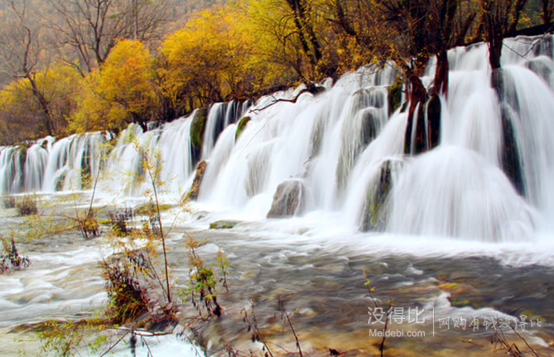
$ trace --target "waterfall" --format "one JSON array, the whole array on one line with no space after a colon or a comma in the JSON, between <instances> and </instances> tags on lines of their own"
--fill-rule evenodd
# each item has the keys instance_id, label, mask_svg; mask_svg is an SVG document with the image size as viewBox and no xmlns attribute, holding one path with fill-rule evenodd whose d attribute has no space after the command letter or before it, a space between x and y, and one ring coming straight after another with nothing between
<instances>
[{"instance_id":1,"label":"waterfall","mask_svg":"<svg viewBox=\"0 0 554 357\"><path fill-rule=\"evenodd\" d=\"M280 187L287 188L287 196L301 191L301 198L281 200L303 208L275 210L307 217L318 212L335 215L343 225L356 229L413 235L442 236L491 242L522 241L531 240L536 231L554 231L554 154L554 85L551 37L505 39L501 71L490 73L487 45L482 43L450 50L448 56L450 67L448 95L439 98L441 123L439 145L426 153L414 156L403 154L407 119L406 106L393 107L390 91L399 74L393 64L370 65L343 76L334 84L330 79L321 84L325 90L315 96L302 86L261 98L255 103L214 103L206 114L201 148L191 145L192 115L144 132L133 124L115 140L111 152L103 154L103 146L110 138L101 133L89 133L60 139L46 138L24 148L0 147L0 189L5 193L86 189L82 178L102 171L103 185L129 196L140 196L144 188L144 154L160 165L161 180L169 183L169 194L179 198L190 188L199 154L206 166L197 201L210 209L248 214L252 219L265 220ZM422 81L427 87L431 86L436 62L431 59ZM501 78L500 85L490 80L494 76Z\"/></svg>"}]
</instances>

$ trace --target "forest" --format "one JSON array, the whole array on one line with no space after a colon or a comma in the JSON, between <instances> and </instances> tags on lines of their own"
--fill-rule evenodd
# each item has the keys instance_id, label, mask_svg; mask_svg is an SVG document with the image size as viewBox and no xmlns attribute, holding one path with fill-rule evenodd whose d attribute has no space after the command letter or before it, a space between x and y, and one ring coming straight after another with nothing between
<instances>
[{"instance_id":1,"label":"forest","mask_svg":"<svg viewBox=\"0 0 554 357\"><path fill-rule=\"evenodd\" d=\"M539 31L549 31L554 9L553 0L236 0L232 1L94 0L1 0L0 5L0 68L2 88L0 92L0 145L9 145L50 135L59 137L75 133L106 130L117 133L133 122L146 129L149 122L165 123L215 102L254 99L273 91L304 83L309 91L316 90L317 83L325 78L336 79L343 74L368 64L393 65L400 68L409 104L409 123L419 105L425 103L435 96L448 94L448 70L447 50L485 40L489 46L489 62L493 70L501 67L502 38L518 35L520 30L542 25ZM432 85L427 89L420 80L430 58L436 58L437 68Z\"/></svg>"}]
</instances>

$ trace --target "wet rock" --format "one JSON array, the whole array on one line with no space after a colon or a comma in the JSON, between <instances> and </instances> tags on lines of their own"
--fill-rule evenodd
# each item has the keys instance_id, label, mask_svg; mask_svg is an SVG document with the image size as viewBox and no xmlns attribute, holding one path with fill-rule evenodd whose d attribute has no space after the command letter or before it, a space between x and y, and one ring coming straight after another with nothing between
<instances>
[{"instance_id":1,"label":"wet rock","mask_svg":"<svg viewBox=\"0 0 554 357\"><path fill-rule=\"evenodd\" d=\"M497 69L492 72L491 84L497 93L500 102L501 110L501 117L503 141L502 154L502 168L506 175L510 180L518 192L523 195L525 192L525 187L522 172L521 160L514 130L514 121L517 120L517 114L519 110L519 102L516 91L513 78L501 69Z\"/></svg>"},{"instance_id":2,"label":"wet rock","mask_svg":"<svg viewBox=\"0 0 554 357\"><path fill-rule=\"evenodd\" d=\"M441 104L440 97L435 93L427 103L427 112L428 132L429 150L439 145L440 138L441 118Z\"/></svg>"},{"instance_id":3,"label":"wet rock","mask_svg":"<svg viewBox=\"0 0 554 357\"><path fill-rule=\"evenodd\" d=\"M382 166L378 175L377 180L369 191L367 197L363 212L361 225L360 229L363 231L383 231L386 226L388 199L392 185L392 161L386 161Z\"/></svg>"},{"instance_id":4,"label":"wet rock","mask_svg":"<svg viewBox=\"0 0 554 357\"><path fill-rule=\"evenodd\" d=\"M192 186L188 194L189 199L193 200L197 199L199 194L201 185L203 180L207 164L205 160L198 164Z\"/></svg>"},{"instance_id":5,"label":"wet rock","mask_svg":"<svg viewBox=\"0 0 554 357\"><path fill-rule=\"evenodd\" d=\"M395 83L389 87L388 94L388 110L389 116L398 108L400 107L402 98L402 90L403 82L401 78L398 78Z\"/></svg>"},{"instance_id":6,"label":"wet rock","mask_svg":"<svg viewBox=\"0 0 554 357\"><path fill-rule=\"evenodd\" d=\"M272 206L266 217L268 218L275 218L295 216L301 213L304 203L305 187L302 181L293 179L294 180L288 180L283 182L278 186L273 198Z\"/></svg>"},{"instance_id":7,"label":"wet rock","mask_svg":"<svg viewBox=\"0 0 554 357\"><path fill-rule=\"evenodd\" d=\"M209 228L212 229L231 229L235 227L236 225L240 223L239 221L227 220L221 220L219 221L218 221L210 223Z\"/></svg>"},{"instance_id":8,"label":"wet rock","mask_svg":"<svg viewBox=\"0 0 554 357\"><path fill-rule=\"evenodd\" d=\"M200 157L203 144L203 138L206 124L207 116L207 111L204 107L203 109L198 109L194 114L191 125L190 132L190 137L192 157L194 162L198 161Z\"/></svg>"},{"instance_id":9,"label":"wet rock","mask_svg":"<svg viewBox=\"0 0 554 357\"><path fill-rule=\"evenodd\" d=\"M544 60L538 59L534 59L529 61L528 61L526 65L529 69L548 82L550 79L552 73L552 69L551 68Z\"/></svg>"}]
</instances>

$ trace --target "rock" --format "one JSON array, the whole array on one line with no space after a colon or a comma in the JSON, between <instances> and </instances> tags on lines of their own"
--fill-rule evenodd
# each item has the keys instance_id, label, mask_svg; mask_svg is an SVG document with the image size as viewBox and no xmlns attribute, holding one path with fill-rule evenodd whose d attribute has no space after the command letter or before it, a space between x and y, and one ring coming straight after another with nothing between
<instances>
[{"instance_id":1,"label":"rock","mask_svg":"<svg viewBox=\"0 0 554 357\"><path fill-rule=\"evenodd\" d=\"M392 161L385 161L381 167L380 172L374 184L369 190L363 212L361 225L360 229L363 231L384 231L386 224L386 219L388 200L392 185Z\"/></svg>"},{"instance_id":2,"label":"rock","mask_svg":"<svg viewBox=\"0 0 554 357\"><path fill-rule=\"evenodd\" d=\"M192 159L193 163L197 163L200 160L202 152L203 140L207 117L207 109L203 108L195 111L192 121L190 131L190 146Z\"/></svg>"},{"instance_id":3,"label":"rock","mask_svg":"<svg viewBox=\"0 0 554 357\"><path fill-rule=\"evenodd\" d=\"M305 187L301 180L296 179L292 179L283 182L278 186L273 198L272 206L266 217L269 218L275 218L295 216L301 213L304 205Z\"/></svg>"},{"instance_id":4,"label":"rock","mask_svg":"<svg viewBox=\"0 0 554 357\"><path fill-rule=\"evenodd\" d=\"M403 82L402 78L398 78L395 82L395 83L390 86L388 90L388 112L389 116L399 107L400 107L402 99L402 90Z\"/></svg>"},{"instance_id":5,"label":"rock","mask_svg":"<svg viewBox=\"0 0 554 357\"><path fill-rule=\"evenodd\" d=\"M242 118L238 122L235 136L235 140L238 139L238 138L248 123L251 119L251 117L250 116L246 116Z\"/></svg>"},{"instance_id":6,"label":"rock","mask_svg":"<svg viewBox=\"0 0 554 357\"><path fill-rule=\"evenodd\" d=\"M506 175L510 180L518 192L523 195L525 192L525 186L522 174L522 169L520 156L514 131L513 123L519 110L519 103L513 78L501 69L497 69L492 72L491 84L497 93L500 102L501 110L501 117L503 141L502 152L502 168Z\"/></svg>"},{"instance_id":7,"label":"rock","mask_svg":"<svg viewBox=\"0 0 554 357\"><path fill-rule=\"evenodd\" d=\"M518 192L523 195L525 192L525 186L522 174L521 162L519 152L512 122L513 118L511 110L507 105L503 104L501 107L501 116L503 140L502 153L502 168L504 172L510 180Z\"/></svg>"},{"instance_id":8,"label":"rock","mask_svg":"<svg viewBox=\"0 0 554 357\"><path fill-rule=\"evenodd\" d=\"M209 228L212 229L231 229L235 227L238 223L241 223L239 221L227 220L221 220L219 221L218 221L210 223Z\"/></svg>"},{"instance_id":9,"label":"rock","mask_svg":"<svg viewBox=\"0 0 554 357\"><path fill-rule=\"evenodd\" d=\"M198 197L203 179L207 164L205 160L198 164L192 186L190 190L187 195L189 199L194 200L196 200Z\"/></svg>"},{"instance_id":10,"label":"rock","mask_svg":"<svg viewBox=\"0 0 554 357\"><path fill-rule=\"evenodd\" d=\"M550 67L544 60L540 59L532 59L534 60L529 60L526 64L526 66L540 77L547 82L549 81L552 73L552 69Z\"/></svg>"},{"instance_id":11,"label":"rock","mask_svg":"<svg viewBox=\"0 0 554 357\"><path fill-rule=\"evenodd\" d=\"M439 145L440 138L441 118L441 104L440 97L435 93L427 103L427 113L428 131L429 150Z\"/></svg>"},{"instance_id":12,"label":"rock","mask_svg":"<svg viewBox=\"0 0 554 357\"><path fill-rule=\"evenodd\" d=\"M195 112L193 117L191 126L190 131L191 142L192 146L198 149L201 149L203 144L203 138L205 126L207 118L207 110L203 108L204 109L199 109Z\"/></svg>"}]
</instances>

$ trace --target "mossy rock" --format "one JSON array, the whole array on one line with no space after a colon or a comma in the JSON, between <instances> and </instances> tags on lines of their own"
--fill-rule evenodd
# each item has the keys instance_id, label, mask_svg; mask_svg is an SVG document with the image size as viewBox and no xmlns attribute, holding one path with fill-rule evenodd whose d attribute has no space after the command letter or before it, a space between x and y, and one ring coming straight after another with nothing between
<instances>
[{"instance_id":1,"label":"mossy rock","mask_svg":"<svg viewBox=\"0 0 554 357\"><path fill-rule=\"evenodd\" d=\"M383 231L386 226L389 196L392 188L392 175L393 163L390 161L385 161L380 170L379 175L373 187L368 192L363 212L362 220L360 229L363 231Z\"/></svg>"},{"instance_id":2,"label":"mossy rock","mask_svg":"<svg viewBox=\"0 0 554 357\"><path fill-rule=\"evenodd\" d=\"M235 227L238 223L241 223L239 221L227 220L221 220L219 221L218 221L210 223L209 228L212 229L231 229Z\"/></svg>"},{"instance_id":3,"label":"mossy rock","mask_svg":"<svg viewBox=\"0 0 554 357\"><path fill-rule=\"evenodd\" d=\"M400 77L388 88L388 106L389 116L397 109L401 106L402 96L403 79Z\"/></svg>"},{"instance_id":4,"label":"mossy rock","mask_svg":"<svg viewBox=\"0 0 554 357\"><path fill-rule=\"evenodd\" d=\"M191 126L190 131L191 142L192 146L198 149L201 149L203 145L203 137L205 129L207 117L207 110L204 108L197 110L194 115Z\"/></svg>"},{"instance_id":5,"label":"mossy rock","mask_svg":"<svg viewBox=\"0 0 554 357\"><path fill-rule=\"evenodd\" d=\"M235 135L235 139L238 139L244 129L251 119L251 117L250 116L246 116L242 118L238 121L236 133Z\"/></svg>"}]
</instances>

